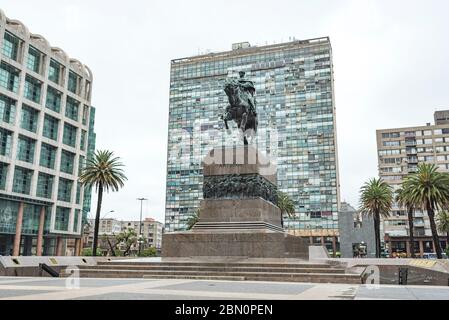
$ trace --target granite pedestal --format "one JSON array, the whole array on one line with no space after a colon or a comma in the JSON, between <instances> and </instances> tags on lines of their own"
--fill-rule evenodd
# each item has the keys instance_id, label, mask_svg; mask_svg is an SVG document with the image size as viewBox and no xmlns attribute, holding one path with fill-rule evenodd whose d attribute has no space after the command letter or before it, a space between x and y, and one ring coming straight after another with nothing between
<instances>
[{"instance_id":1,"label":"granite pedestal","mask_svg":"<svg viewBox=\"0 0 449 320\"><path fill-rule=\"evenodd\" d=\"M265 258L308 258L308 244L304 239L285 233L281 225L281 212L277 205L277 193L276 166L252 146L213 149L203 161L204 180L203 185L203 199L200 205L199 220L191 230L164 234L162 242L162 257L232 257Z\"/></svg>"}]
</instances>

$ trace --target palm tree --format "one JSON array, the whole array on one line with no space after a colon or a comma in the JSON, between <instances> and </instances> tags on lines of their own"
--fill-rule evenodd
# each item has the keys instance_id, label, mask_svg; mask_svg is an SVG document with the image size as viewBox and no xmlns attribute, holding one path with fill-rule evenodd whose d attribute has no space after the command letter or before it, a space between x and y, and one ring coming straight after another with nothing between
<instances>
[{"instance_id":1,"label":"palm tree","mask_svg":"<svg viewBox=\"0 0 449 320\"><path fill-rule=\"evenodd\" d=\"M449 248L449 212L444 210L439 212L437 218L437 223L438 231L442 233L446 233L446 237L447 243L446 250L448 250Z\"/></svg>"},{"instance_id":2,"label":"palm tree","mask_svg":"<svg viewBox=\"0 0 449 320\"><path fill-rule=\"evenodd\" d=\"M410 249L411 253L411 258L415 258L414 237L414 222L413 218L414 206L413 201L410 199L408 191L402 187L396 191L396 201L400 206L405 208L407 211L408 216L409 232Z\"/></svg>"},{"instance_id":3,"label":"palm tree","mask_svg":"<svg viewBox=\"0 0 449 320\"><path fill-rule=\"evenodd\" d=\"M403 186L408 190L410 199L414 202L415 207L426 210L428 215L432 234L435 250L438 259L442 259L442 252L435 221L435 211L439 208L445 208L449 199L449 175L446 173L441 173L437 171L437 166L433 164L422 163L419 164L415 173L409 175L404 178Z\"/></svg>"},{"instance_id":4,"label":"palm tree","mask_svg":"<svg viewBox=\"0 0 449 320\"><path fill-rule=\"evenodd\" d=\"M200 209L199 207L188 219L187 222L187 230L188 230L192 229L195 224L199 221Z\"/></svg>"},{"instance_id":5,"label":"palm tree","mask_svg":"<svg viewBox=\"0 0 449 320\"><path fill-rule=\"evenodd\" d=\"M96 256L98 241L98 235L100 215L103 195L104 191L109 192L109 190L113 191L117 191L124 186L124 183L127 179L122 168L124 166L120 161L120 157L114 157L114 153L112 151L104 150L98 150L94 153L93 157L87 160L86 166L82 171L79 180L81 184L90 187L95 186L98 196L94 230L93 251L93 255Z\"/></svg>"},{"instance_id":6,"label":"palm tree","mask_svg":"<svg viewBox=\"0 0 449 320\"><path fill-rule=\"evenodd\" d=\"M294 216L295 210L294 202L292 200L286 193L279 191L278 193L277 206L280 208L281 212L281 223L282 229L284 225L283 222L283 215L286 214L290 217Z\"/></svg>"},{"instance_id":7,"label":"palm tree","mask_svg":"<svg viewBox=\"0 0 449 320\"><path fill-rule=\"evenodd\" d=\"M376 255L377 259L381 257L380 221L380 217L389 217L393 201L393 194L391 186L390 186L380 178L372 178L361 187L360 192L360 212L363 214L368 214L373 216L374 223Z\"/></svg>"}]
</instances>

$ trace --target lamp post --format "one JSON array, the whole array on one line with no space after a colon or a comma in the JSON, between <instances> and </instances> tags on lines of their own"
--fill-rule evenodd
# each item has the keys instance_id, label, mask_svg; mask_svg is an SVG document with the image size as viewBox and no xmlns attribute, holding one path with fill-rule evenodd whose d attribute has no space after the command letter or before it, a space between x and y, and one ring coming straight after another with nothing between
<instances>
[{"instance_id":1,"label":"lamp post","mask_svg":"<svg viewBox=\"0 0 449 320\"><path fill-rule=\"evenodd\" d=\"M139 200L141 205L140 208L140 212L139 229L139 249L138 253L139 255L141 254L142 240L142 209L143 201L149 199L145 198L141 197L143 198L137 198L138 202Z\"/></svg>"},{"instance_id":2,"label":"lamp post","mask_svg":"<svg viewBox=\"0 0 449 320\"><path fill-rule=\"evenodd\" d=\"M109 211L102 216L101 217L101 212L100 215L100 219L104 219L105 218L107 214L114 212L116 211L113 210L111 210ZM95 225L94 226L95 228ZM98 245L98 242L97 243Z\"/></svg>"}]
</instances>

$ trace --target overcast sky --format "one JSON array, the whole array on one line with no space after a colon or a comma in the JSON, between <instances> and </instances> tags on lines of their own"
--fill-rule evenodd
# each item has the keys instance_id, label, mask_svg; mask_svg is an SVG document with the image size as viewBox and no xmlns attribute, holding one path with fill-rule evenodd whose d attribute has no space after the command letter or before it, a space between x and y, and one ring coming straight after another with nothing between
<instances>
[{"instance_id":1,"label":"overcast sky","mask_svg":"<svg viewBox=\"0 0 449 320\"><path fill-rule=\"evenodd\" d=\"M54 46L61 47L71 56L89 66L94 76L92 104L97 108L95 130L97 134L97 149L110 149L123 159L129 181L121 192L104 195L103 212L116 211L107 216L123 219L138 219L140 207L136 197L144 197L150 199L144 206L144 215L164 221L167 128L168 116L170 60L193 55L209 50L213 52L231 49L232 43L248 41L253 45L287 41L292 37L299 39L330 36L333 49L338 145L341 186L341 198L355 206L358 202L358 190L365 180L377 175L377 163L375 129L417 125L433 122L433 111L449 107L449 1L382 1L305 0L248 1L238 0L204 1L184 0L180 1L44 0L1 0L0 7L9 18L21 20L31 32L41 34ZM97 198L94 194L91 212L95 212Z\"/></svg>"}]
</instances>

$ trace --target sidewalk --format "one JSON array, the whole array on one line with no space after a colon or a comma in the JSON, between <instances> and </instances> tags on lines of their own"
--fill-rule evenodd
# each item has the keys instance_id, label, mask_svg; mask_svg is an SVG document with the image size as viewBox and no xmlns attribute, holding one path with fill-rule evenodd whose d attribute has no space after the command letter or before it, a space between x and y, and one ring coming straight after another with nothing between
<instances>
[{"instance_id":1,"label":"sidewalk","mask_svg":"<svg viewBox=\"0 0 449 320\"><path fill-rule=\"evenodd\" d=\"M22 277L0 277L0 300L14 300L18 299L35 300L106 300L110 299L129 300L217 300L235 299L286 300L348 300L384 299L417 300L426 299L449 300L449 287L413 286L399 286L381 285L377 289L363 285L299 283L238 281L176 280L122 279L111 279L89 278L74 279ZM79 284L79 288L75 287Z\"/></svg>"}]
</instances>

